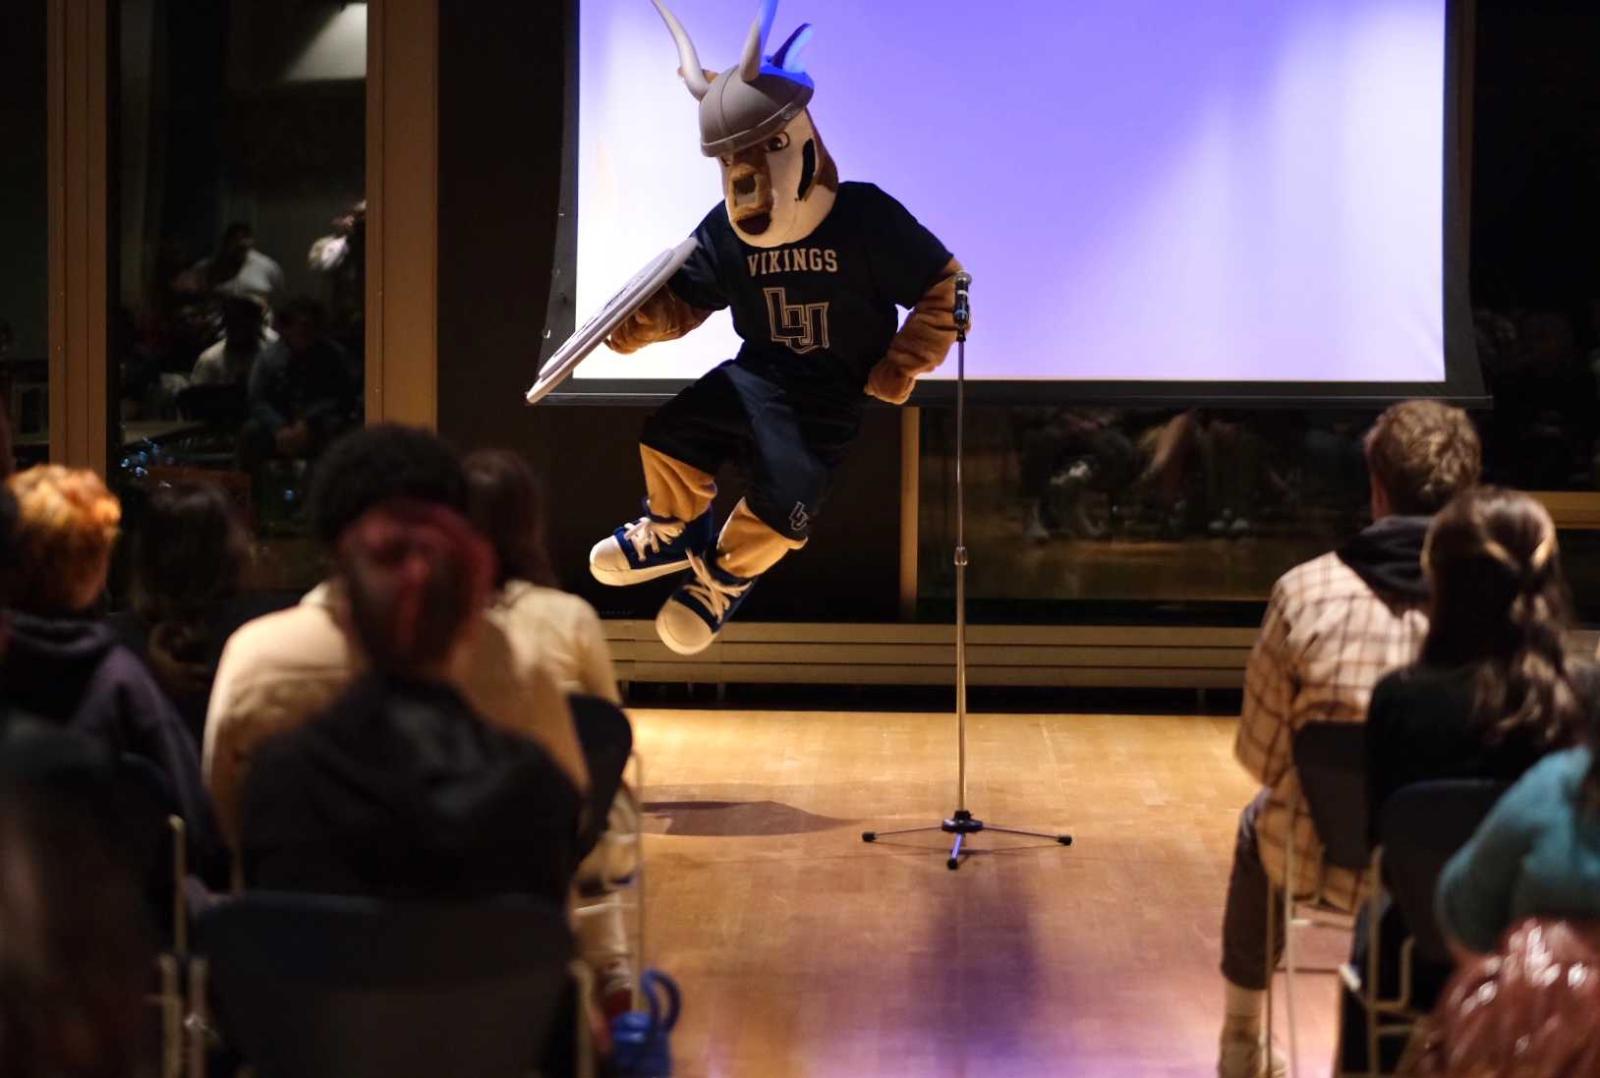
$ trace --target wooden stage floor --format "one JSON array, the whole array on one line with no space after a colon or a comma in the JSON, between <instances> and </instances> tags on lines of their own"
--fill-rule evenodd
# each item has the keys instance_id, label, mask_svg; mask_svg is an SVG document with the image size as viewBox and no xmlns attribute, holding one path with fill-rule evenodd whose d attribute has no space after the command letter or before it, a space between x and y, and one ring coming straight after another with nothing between
<instances>
[{"instance_id":1,"label":"wooden stage floor","mask_svg":"<svg viewBox=\"0 0 1600 1078\"><path fill-rule=\"evenodd\" d=\"M859 832L933 822L954 807L954 720L937 714L640 710L632 712L646 769L649 960L678 977L687 1001L674 1046L681 1074L693 1076L915 1076L975 1078L1045 1075L1172 1078L1213 1074L1222 996L1218 962L1220 914L1238 813L1253 786L1230 757L1234 719L1180 717L980 715L969 722L969 807L992 824L1072 832L1073 847L985 834L959 872L947 871L942 834L863 845ZM1330 1071L1336 986L1331 975L1310 975L1301 1006L1301 1075L1322 1077ZM1343 941L1327 940L1316 958L1331 957Z\"/></svg>"}]
</instances>

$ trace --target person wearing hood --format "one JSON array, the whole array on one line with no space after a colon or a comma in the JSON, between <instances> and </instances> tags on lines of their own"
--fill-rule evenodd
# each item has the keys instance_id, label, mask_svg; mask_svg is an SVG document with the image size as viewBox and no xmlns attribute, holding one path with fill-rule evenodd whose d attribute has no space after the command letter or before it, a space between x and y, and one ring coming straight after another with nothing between
<instances>
[{"instance_id":1,"label":"person wearing hood","mask_svg":"<svg viewBox=\"0 0 1600 1078\"><path fill-rule=\"evenodd\" d=\"M1386 673L1415 661L1428 627L1428 587L1421 556L1431 516L1479 480L1482 456L1479 438L1464 411L1435 401L1408 401L1392 406L1379 416L1363 442L1370 480L1372 524L1342 548L1295 567L1276 582L1246 670L1243 708L1235 746L1236 759L1264 787L1241 813L1222 926L1222 970L1226 983L1225 1017L1219 1045L1219 1077L1233 1078L1281 1071L1263 1043L1262 1015L1269 970L1276 962L1283 938L1266 942L1268 902L1279 902L1286 883L1286 848L1293 840L1300 878L1292 882L1298 891L1317 888L1331 903L1354 910L1365 885L1360 875L1321 865L1322 844L1308 825L1289 834L1291 816L1307 814L1292 756L1293 735L1310 721L1363 722L1374 687Z\"/></svg>"},{"instance_id":2,"label":"person wearing hood","mask_svg":"<svg viewBox=\"0 0 1600 1078\"><path fill-rule=\"evenodd\" d=\"M18 505L14 559L7 583L10 601L8 645L0 662L0 692L8 711L23 713L105 742L114 751L148 759L165 778L174 807L187 824L192 854L210 863L213 828L210 806L201 781L199 753L180 716L142 663L92 611L104 590L121 517L120 503L93 471L43 464L12 476L7 484Z\"/></svg>"},{"instance_id":3,"label":"person wearing hood","mask_svg":"<svg viewBox=\"0 0 1600 1078\"><path fill-rule=\"evenodd\" d=\"M240 846L244 879L250 887L403 900L462 900L530 893L564 905L571 885L582 796L568 774L529 736L495 726L475 712L462 689L470 640L484 625L497 562L491 547L460 514L445 506L394 500L368 511L340 537L336 556L343 601L338 616L362 658L364 670L320 716L262 745L244 786Z\"/></svg>"}]
</instances>

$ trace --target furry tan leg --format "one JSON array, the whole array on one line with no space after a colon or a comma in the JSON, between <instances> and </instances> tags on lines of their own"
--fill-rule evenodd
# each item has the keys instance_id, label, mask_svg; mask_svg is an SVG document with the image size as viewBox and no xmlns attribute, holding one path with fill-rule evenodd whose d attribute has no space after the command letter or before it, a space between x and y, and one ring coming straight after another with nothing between
<instances>
[{"instance_id":1,"label":"furry tan leg","mask_svg":"<svg viewBox=\"0 0 1600 1078\"><path fill-rule=\"evenodd\" d=\"M648 446L641 445L640 449L650 509L655 515L687 522L697 519L710 505L716 494L716 484L713 476Z\"/></svg>"},{"instance_id":2,"label":"furry tan leg","mask_svg":"<svg viewBox=\"0 0 1600 1078\"><path fill-rule=\"evenodd\" d=\"M725 524L718 541L718 565L727 572L740 577L749 578L761 575L782 559L784 555L805 545L805 540L795 540L781 534L762 521L750 510L746 501L741 499Z\"/></svg>"}]
</instances>

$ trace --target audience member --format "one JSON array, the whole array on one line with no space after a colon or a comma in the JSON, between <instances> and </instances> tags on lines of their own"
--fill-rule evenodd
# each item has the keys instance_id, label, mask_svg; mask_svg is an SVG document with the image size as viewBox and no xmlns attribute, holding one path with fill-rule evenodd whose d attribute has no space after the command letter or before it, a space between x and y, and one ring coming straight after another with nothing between
<instances>
[{"instance_id":1,"label":"audience member","mask_svg":"<svg viewBox=\"0 0 1600 1078\"><path fill-rule=\"evenodd\" d=\"M599 617L585 600L557 589L545 544L545 523L538 479L522 456L502 449L471 453L465 460L470 518L494 546L499 564L498 593L488 615L503 628L512 647L524 655L521 661L543 664L568 692L585 694L620 705L617 681ZM583 956L595 971L602 1008L613 1015L632 1006L633 978L621 904L614 883L636 871L638 805L632 792L619 785L614 794L594 807L606 819L606 830L578 870L578 889L584 900L577 910L577 929ZM596 783L593 797L605 798L598 776L622 773L630 747L626 744L595 746L585 737L585 748Z\"/></svg>"},{"instance_id":2,"label":"audience member","mask_svg":"<svg viewBox=\"0 0 1600 1078\"><path fill-rule=\"evenodd\" d=\"M1600 765L1596 765L1594 728L1590 725L1584 745L1551 754L1533 767L1502 797L1469 842L1448 863L1439 882L1438 915L1449 936L1469 952L1492 954L1509 928L1529 917L1583 921L1600 921Z\"/></svg>"},{"instance_id":3,"label":"audience member","mask_svg":"<svg viewBox=\"0 0 1600 1078\"><path fill-rule=\"evenodd\" d=\"M107 847L97 814L53 783L38 783L4 765L0 775L0 1074L17 1078L129 1078L150 1073L152 1029L143 995L151 975L154 955L132 879Z\"/></svg>"},{"instance_id":4,"label":"audience member","mask_svg":"<svg viewBox=\"0 0 1600 1078\"><path fill-rule=\"evenodd\" d=\"M284 272L275 260L256 249L254 230L247 222L233 222L225 229L215 253L199 261L176 280L175 288L178 292L208 295L246 297L258 300L269 310L284 288Z\"/></svg>"},{"instance_id":5,"label":"audience member","mask_svg":"<svg viewBox=\"0 0 1600 1078\"><path fill-rule=\"evenodd\" d=\"M1417 664L1387 675L1375 688L1368 714L1368 789L1371 821L1391 794L1411 783L1447 778L1492 778L1513 781L1550 751L1570 746L1579 738L1600 690L1592 667L1574 667L1566 657L1562 636L1569 622L1568 601L1554 523L1542 505L1525 494L1486 486L1460 495L1435 517L1424 548L1424 564L1431 587L1430 626Z\"/></svg>"},{"instance_id":6,"label":"audience member","mask_svg":"<svg viewBox=\"0 0 1600 1078\"><path fill-rule=\"evenodd\" d=\"M599 618L589 604L577 596L559 590L546 548L544 519L538 480L524 459L511 451L489 450L472 453L464 460L470 520L493 545L499 560L498 592L490 610L506 629L513 646L538 658L567 690L620 702L614 669Z\"/></svg>"},{"instance_id":7,"label":"audience member","mask_svg":"<svg viewBox=\"0 0 1600 1078\"><path fill-rule=\"evenodd\" d=\"M1583 746L1553 753L1534 766L1504 795L1465 846L1445 865L1436 901L1441 924L1462 962L1436 1012L1419 1027L1420 1057L1407 1073L1469 1078L1508 1074L1550 1078L1595 1074L1600 1066L1600 1028L1593 1020L1598 994L1594 970L1600 954L1600 769L1594 752L1595 730L1591 724Z\"/></svg>"},{"instance_id":8,"label":"audience member","mask_svg":"<svg viewBox=\"0 0 1600 1078\"><path fill-rule=\"evenodd\" d=\"M266 309L261 301L251 296L229 296L222 301L223 337L200 353L190 376L191 385L211 385L246 386L255 361L266 347L279 339L278 333L266 324Z\"/></svg>"},{"instance_id":9,"label":"audience member","mask_svg":"<svg viewBox=\"0 0 1600 1078\"><path fill-rule=\"evenodd\" d=\"M1425 544L1423 560L1430 587L1429 628L1418 663L1387 675L1374 690L1367 721L1369 819L1376 828L1384 802L1403 786L1436 779L1483 778L1513 781L1550 751L1572 745L1582 734L1600 688L1592 667L1574 667L1565 656L1562 635L1567 623L1567 596L1553 521L1538 501L1516 492L1484 487L1460 494L1435 517ZM1410 933L1400 908L1385 901L1379 903L1379 988L1389 998L1400 991L1401 945ZM1343 1068L1351 1072L1366 1070L1365 1012L1346 997L1341 1032ZM1421 1009L1431 1008L1451 971L1416 959L1410 962L1410 1000ZM1353 938L1352 964L1366 970L1370 936L1363 924Z\"/></svg>"},{"instance_id":10,"label":"audience member","mask_svg":"<svg viewBox=\"0 0 1600 1078\"><path fill-rule=\"evenodd\" d=\"M328 299L330 311L330 334L357 361L364 355L364 328L367 204L364 198L355 202L331 222L332 232L314 241L308 254L308 267L328 280Z\"/></svg>"},{"instance_id":11,"label":"audience member","mask_svg":"<svg viewBox=\"0 0 1600 1078\"><path fill-rule=\"evenodd\" d=\"M494 575L494 553L462 517L446 507L397 501L367 512L339 541L337 578L347 602L341 613L367 668L321 716L261 747L245 788L240 843L246 883L270 889L368 895L396 899L461 899L513 893L534 894L564 905L571 882L581 797L567 774L525 735L495 728L479 718L458 689L469 639L481 629Z\"/></svg>"},{"instance_id":12,"label":"audience member","mask_svg":"<svg viewBox=\"0 0 1600 1078\"><path fill-rule=\"evenodd\" d=\"M303 458L318 456L330 441L353 422L357 391L344 351L325 334L323 308L313 300L295 298L283 307L278 316L280 339L264 348L253 364L248 380L250 420L241 436L241 453L252 462L272 457Z\"/></svg>"},{"instance_id":13,"label":"audience member","mask_svg":"<svg viewBox=\"0 0 1600 1078\"><path fill-rule=\"evenodd\" d=\"M239 582L250 557L249 538L233 504L222 489L209 483L160 484L149 497L142 522L134 539L131 572L131 608L108 619L122 642L145 661L199 745L202 738L206 710L222 647L230 633L260 610L260 603L239 595Z\"/></svg>"},{"instance_id":14,"label":"audience member","mask_svg":"<svg viewBox=\"0 0 1600 1078\"><path fill-rule=\"evenodd\" d=\"M326 709L366 665L338 620L344 588L335 581L319 585L295 607L248 622L228 640L219 663L205 730L204 773L225 836L232 842L237 836L239 801L256 750L267 739L300 726ZM447 445L429 432L392 425L379 425L351 433L332 446L315 473L310 511L319 539L332 550L346 529L371 509L394 499L407 499L462 512L466 507L466 484L459 459ZM502 629L486 620L464 646L458 688L476 713L500 727L533 736L581 789L588 789L588 774L563 692L542 667L522 661Z\"/></svg>"},{"instance_id":15,"label":"audience member","mask_svg":"<svg viewBox=\"0 0 1600 1078\"><path fill-rule=\"evenodd\" d=\"M1322 848L1306 816L1291 754L1293 734L1307 722L1322 720L1358 722L1364 718L1371 693L1382 674L1415 660L1427 627L1426 589L1420 557L1429 516L1478 480L1482 453L1471 423L1462 411L1436 402L1415 401L1394 405L1379 417L1365 439L1373 523L1344 547L1292 569L1274 584L1264 622L1247 666L1244 705L1235 750L1240 762L1264 787L1241 814L1223 922L1222 971L1226 980L1226 1015L1219 1046L1219 1074L1225 1078L1280 1070L1280 1061L1264 1058L1261 1017L1270 968L1281 952L1282 938L1266 940L1268 906L1286 885L1299 892L1317 889L1330 901L1353 909L1362 888L1360 877L1328 867L1318 879ZM1300 878L1286 881L1285 849L1294 841ZM1302 821L1293 836L1288 833L1290 816L1298 804Z\"/></svg>"},{"instance_id":16,"label":"audience member","mask_svg":"<svg viewBox=\"0 0 1600 1078\"><path fill-rule=\"evenodd\" d=\"M105 741L116 750L144 757L159 770L180 813L187 822L196 854L209 850L211 823L194 742L179 716L142 663L116 640L110 628L90 613L103 592L120 519L120 504L93 472L44 464L13 476L8 482L19 507L16 560L8 587L11 609L9 645L0 665L0 691L9 707Z\"/></svg>"}]
</instances>

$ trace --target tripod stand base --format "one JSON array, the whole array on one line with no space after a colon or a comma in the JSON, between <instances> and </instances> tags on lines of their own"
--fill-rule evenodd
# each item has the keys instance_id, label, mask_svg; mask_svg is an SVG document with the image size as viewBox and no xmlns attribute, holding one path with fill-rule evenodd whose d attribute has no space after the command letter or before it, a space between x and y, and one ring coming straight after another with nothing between
<instances>
[{"instance_id":1,"label":"tripod stand base","mask_svg":"<svg viewBox=\"0 0 1600 1078\"><path fill-rule=\"evenodd\" d=\"M1016 829L987 824L974 816L967 809L958 809L950 817L935 825L886 831L867 831L862 833L862 842L871 843L882 837L937 831L955 835L946 867L951 870L958 870L966 836L986 831L1029 837L1052 839L1063 846L1070 846L1073 840L1070 835Z\"/></svg>"}]
</instances>

